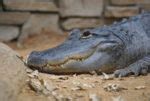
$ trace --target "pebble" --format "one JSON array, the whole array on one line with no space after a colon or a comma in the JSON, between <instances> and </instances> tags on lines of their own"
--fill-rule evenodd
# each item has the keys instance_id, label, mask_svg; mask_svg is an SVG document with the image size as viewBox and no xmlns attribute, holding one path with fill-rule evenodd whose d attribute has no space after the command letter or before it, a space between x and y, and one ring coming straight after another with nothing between
<instances>
[{"instance_id":1,"label":"pebble","mask_svg":"<svg viewBox=\"0 0 150 101\"><path fill-rule=\"evenodd\" d=\"M107 85L106 85L103 87L105 91L112 92L112 91L117 92L121 91L122 90L127 90L127 88L122 87L118 84L109 84Z\"/></svg>"},{"instance_id":2,"label":"pebble","mask_svg":"<svg viewBox=\"0 0 150 101\"><path fill-rule=\"evenodd\" d=\"M51 83L49 83L45 80L43 79L39 80L38 78L32 78L29 80L29 84L31 88L35 91L39 93L39 92L45 95L53 94L52 93L53 91L57 89L59 89Z\"/></svg>"},{"instance_id":3,"label":"pebble","mask_svg":"<svg viewBox=\"0 0 150 101\"><path fill-rule=\"evenodd\" d=\"M135 87L135 90L145 89L147 87L143 86L139 86Z\"/></svg>"},{"instance_id":4,"label":"pebble","mask_svg":"<svg viewBox=\"0 0 150 101\"><path fill-rule=\"evenodd\" d=\"M71 88L72 91L82 90L86 90L80 86L76 86L76 87Z\"/></svg>"},{"instance_id":5,"label":"pebble","mask_svg":"<svg viewBox=\"0 0 150 101\"><path fill-rule=\"evenodd\" d=\"M120 96L116 97L114 97L113 96L112 101L126 101Z\"/></svg>"},{"instance_id":6,"label":"pebble","mask_svg":"<svg viewBox=\"0 0 150 101\"><path fill-rule=\"evenodd\" d=\"M30 79L29 84L33 90L37 92L41 92L43 89L43 87L41 83L38 79Z\"/></svg>"},{"instance_id":7,"label":"pebble","mask_svg":"<svg viewBox=\"0 0 150 101\"><path fill-rule=\"evenodd\" d=\"M53 90L59 89L52 84L53 83L48 83L46 80L42 79L43 84L44 88L50 92L55 91Z\"/></svg>"},{"instance_id":8,"label":"pebble","mask_svg":"<svg viewBox=\"0 0 150 101\"><path fill-rule=\"evenodd\" d=\"M81 83L77 81L72 81L73 85L81 85Z\"/></svg>"},{"instance_id":9,"label":"pebble","mask_svg":"<svg viewBox=\"0 0 150 101\"><path fill-rule=\"evenodd\" d=\"M34 71L32 69L28 68L26 70L27 73L32 73Z\"/></svg>"},{"instance_id":10,"label":"pebble","mask_svg":"<svg viewBox=\"0 0 150 101\"><path fill-rule=\"evenodd\" d=\"M103 78L101 79L106 80L113 80L114 79L114 75L109 75L103 72L102 75L103 73Z\"/></svg>"},{"instance_id":11,"label":"pebble","mask_svg":"<svg viewBox=\"0 0 150 101\"><path fill-rule=\"evenodd\" d=\"M66 76L61 76L57 79L64 80L68 80L70 78Z\"/></svg>"},{"instance_id":12,"label":"pebble","mask_svg":"<svg viewBox=\"0 0 150 101\"><path fill-rule=\"evenodd\" d=\"M83 87L92 88L96 87L95 86L94 84L89 85L91 84L85 84L84 82Z\"/></svg>"},{"instance_id":13,"label":"pebble","mask_svg":"<svg viewBox=\"0 0 150 101\"><path fill-rule=\"evenodd\" d=\"M66 97L62 95L60 95L56 97L57 101L71 101L73 99L70 97Z\"/></svg>"},{"instance_id":14,"label":"pebble","mask_svg":"<svg viewBox=\"0 0 150 101\"><path fill-rule=\"evenodd\" d=\"M98 96L96 95L98 94L90 94L89 97L89 101L102 101L100 97Z\"/></svg>"},{"instance_id":15,"label":"pebble","mask_svg":"<svg viewBox=\"0 0 150 101\"><path fill-rule=\"evenodd\" d=\"M38 78L39 74L38 70L33 71L32 73L26 74L31 78Z\"/></svg>"}]
</instances>

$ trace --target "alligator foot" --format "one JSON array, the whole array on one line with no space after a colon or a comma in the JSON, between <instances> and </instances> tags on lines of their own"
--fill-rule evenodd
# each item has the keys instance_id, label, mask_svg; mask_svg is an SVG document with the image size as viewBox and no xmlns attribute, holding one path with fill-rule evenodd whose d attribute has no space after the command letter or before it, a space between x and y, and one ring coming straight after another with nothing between
<instances>
[{"instance_id":1,"label":"alligator foot","mask_svg":"<svg viewBox=\"0 0 150 101\"><path fill-rule=\"evenodd\" d=\"M130 65L126 68L124 69L120 69L115 71L114 74L116 77L123 77L133 74L136 76L141 75L139 74L143 75L148 74L146 73L150 72L150 56L147 56Z\"/></svg>"}]
</instances>

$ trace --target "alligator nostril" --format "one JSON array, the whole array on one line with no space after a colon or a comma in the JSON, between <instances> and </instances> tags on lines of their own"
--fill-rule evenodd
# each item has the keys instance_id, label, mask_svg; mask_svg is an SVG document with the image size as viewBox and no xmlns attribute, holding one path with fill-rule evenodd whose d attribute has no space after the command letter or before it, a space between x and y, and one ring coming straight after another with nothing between
<instances>
[{"instance_id":1,"label":"alligator nostril","mask_svg":"<svg viewBox=\"0 0 150 101\"><path fill-rule=\"evenodd\" d=\"M30 53L27 58L26 63L28 66L35 67L44 67L47 63L46 59L42 58L40 52L34 51Z\"/></svg>"}]
</instances>

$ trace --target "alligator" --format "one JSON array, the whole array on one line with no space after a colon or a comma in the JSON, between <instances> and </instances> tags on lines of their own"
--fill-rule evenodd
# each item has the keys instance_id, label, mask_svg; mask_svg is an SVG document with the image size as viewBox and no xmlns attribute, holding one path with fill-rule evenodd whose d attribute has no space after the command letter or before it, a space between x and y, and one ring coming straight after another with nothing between
<instances>
[{"instance_id":1,"label":"alligator","mask_svg":"<svg viewBox=\"0 0 150 101\"><path fill-rule=\"evenodd\" d=\"M123 20L117 23L112 24L112 25L94 28L84 29L85 30L76 29L72 30L69 35L67 39L61 44L53 48L41 51L32 51L29 55L26 62L28 66L34 69L37 69L42 72L58 74L82 73L89 73L92 71L98 71L108 73L115 73L113 74L117 77L121 77L131 75L131 74L136 76L149 73L150 71L150 12L146 12L148 13L143 13L136 16L131 17L127 19L123 19Z\"/></svg>"}]
</instances>

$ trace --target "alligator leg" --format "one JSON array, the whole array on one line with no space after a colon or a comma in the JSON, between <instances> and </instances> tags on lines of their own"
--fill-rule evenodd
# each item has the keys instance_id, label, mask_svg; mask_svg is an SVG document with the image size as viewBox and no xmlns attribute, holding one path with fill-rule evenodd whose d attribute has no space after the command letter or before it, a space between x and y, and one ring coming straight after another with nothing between
<instances>
[{"instance_id":1,"label":"alligator leg","mask_svg":"<svg viewBox=\"0 0 150 101\"><path fill-rule=\"evenodd\" d=\"M150 73L150 55L146 56L143 58L139 60L134 63L123 69L116 70L114 73L115 76L118 77L122 77L127 76L131 74L135 74L133 75L137 76L141 74L143 75L148 73L149 71Z\"/></svg>"}]
</instances>

